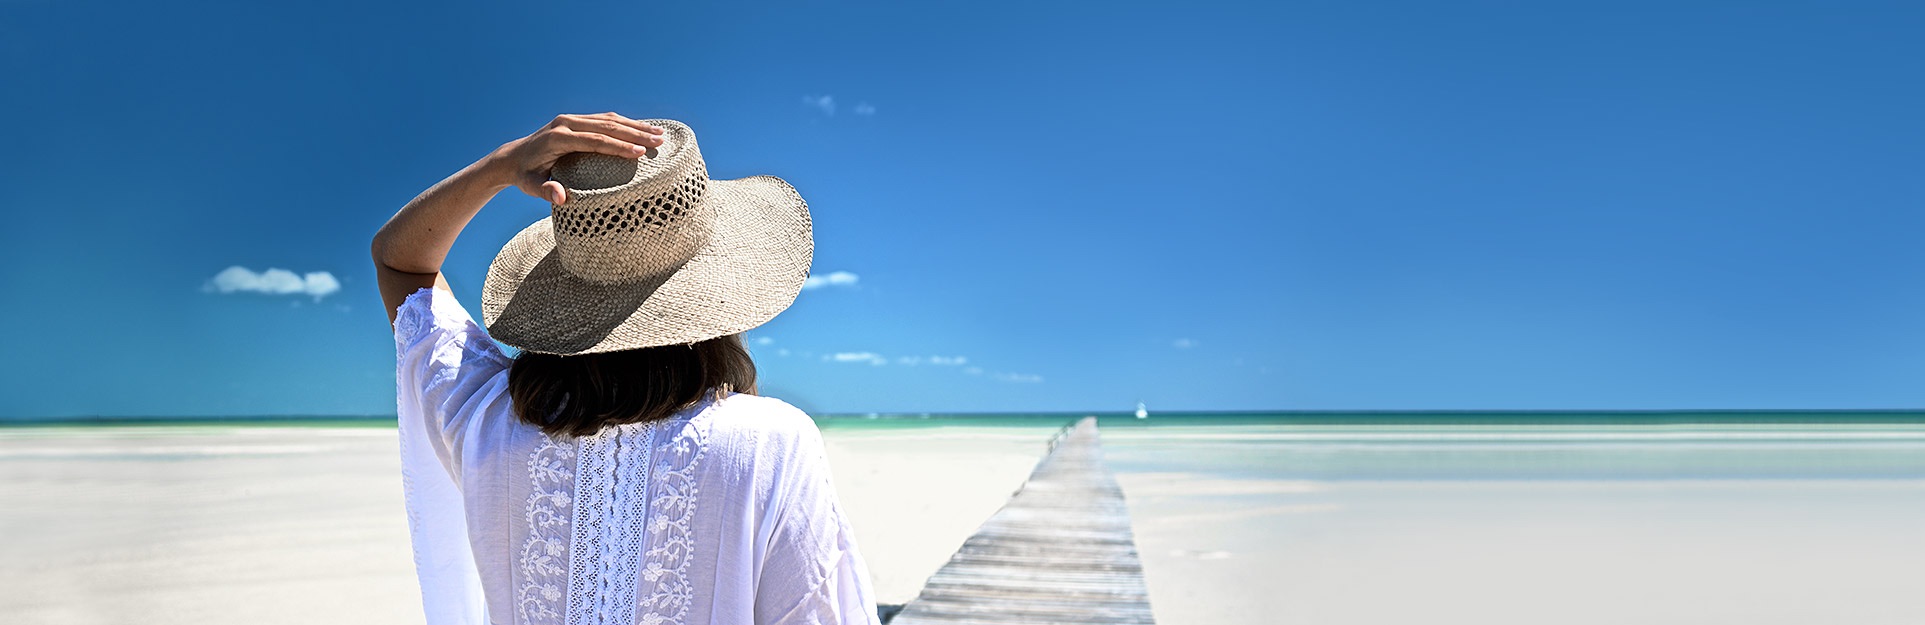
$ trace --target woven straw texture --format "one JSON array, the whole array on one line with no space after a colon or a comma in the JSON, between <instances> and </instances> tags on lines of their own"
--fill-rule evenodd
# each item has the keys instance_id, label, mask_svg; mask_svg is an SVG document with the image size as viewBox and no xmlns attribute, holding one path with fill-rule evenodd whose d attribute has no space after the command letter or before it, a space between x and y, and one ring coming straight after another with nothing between
<instances>
[{"instance_id":1,"label":"woven straw texture","mask_svg":"<svg viewBox=\"0 0 1925 625\"><path fill-rule=\"evenodd\" d=\"M494 259L484 285L482 317L494 339L525 351L567 355L691 343L744 331L765 323L793 302L807 276L813 252L812 225L806 204L789 184L770 175L731 180L710 180L692 130L677 121L645 120L666 130L665 143L637 160L583 152L560 158L550 176L568 189L568 201L515 236Z\"/></svg>"}]
</instances>

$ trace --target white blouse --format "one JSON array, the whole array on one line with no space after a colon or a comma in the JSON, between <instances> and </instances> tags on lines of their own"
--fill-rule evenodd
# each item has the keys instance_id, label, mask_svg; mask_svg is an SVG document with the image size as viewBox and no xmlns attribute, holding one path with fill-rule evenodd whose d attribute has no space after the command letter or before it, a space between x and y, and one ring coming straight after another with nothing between
<instances>
[{"instance_id":1,"label":"white blouse","mask_svg":"<svg viewBox=\"0 0 1925 625\"><path fill-rule=\"evenodd\" d=\"M396 320L398 407L406 500L416 563L429 625L878 623L867 571L834 492L819 430L805 413L777 399L738 394L700 403L663 421L610 427L590 437L552 437L516 418L507 391L508 358L448 291L424 288L406 298Z\"/></svg>"}]
</instances>

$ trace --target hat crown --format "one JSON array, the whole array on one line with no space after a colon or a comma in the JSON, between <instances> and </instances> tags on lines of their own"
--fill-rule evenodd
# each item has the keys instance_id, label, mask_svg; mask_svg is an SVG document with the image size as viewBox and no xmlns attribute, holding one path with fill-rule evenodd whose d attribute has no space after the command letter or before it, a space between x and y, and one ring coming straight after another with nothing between
<instances>
[{"instance_id":1,"label":"hat crown","mask_svg":"<svg viewBox=\"0 0 1925 625\"><path fill-rule=\"evenodd\" d=\"M694 257L712 238L715 217L706 200L709 178L693 133L686 125L669 120L647 120L665 131L663 144L634 159L594 153L575 153L563 156L556 163L550 176L567 189L567 201L552 208L553 233L560 262L569 273L594 283L620 283L649 279L671 273Z\"/></svg>"}]
</instances>

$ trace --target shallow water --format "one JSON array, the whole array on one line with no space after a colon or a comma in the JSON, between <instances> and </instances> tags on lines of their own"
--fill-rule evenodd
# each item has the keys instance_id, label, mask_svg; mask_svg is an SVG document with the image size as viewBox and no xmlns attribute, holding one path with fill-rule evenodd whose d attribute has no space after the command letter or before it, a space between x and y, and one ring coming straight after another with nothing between
<instances>
[{"instance_id":1,"label":"shallow water","mask_svg":"<svg viewBox=\"0 0 1925 625\"><path fill-rule=\"evenodd\" d=\"M1160 623L1706 623L1925 623L1925 418L1912 413L1460 414L1278 415L1158 415L1144 421L1110 414L1101 420L1106 455L1127 495L1154 608ZM830 419L825 427L870 430L969 421L968 417L915 416L908 419ZM1037 415L1038 429L1049 429L1077 415ZM999 417L1003 429L1020 418Z\"/></svg>"}]
</instances>

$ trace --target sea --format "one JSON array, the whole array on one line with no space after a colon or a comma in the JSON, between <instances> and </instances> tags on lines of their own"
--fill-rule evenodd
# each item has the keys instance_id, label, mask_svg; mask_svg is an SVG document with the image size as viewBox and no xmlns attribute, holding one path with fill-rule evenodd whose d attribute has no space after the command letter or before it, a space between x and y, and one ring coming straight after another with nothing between
<instances>
[{"instance_id":1,"label":"sea","mask_svg":"<svg viewBox=\"0 0 1925 625\"><path fill-rule=\"evenodd\" d=\"M1097 417L1112 469L1124 473L1182 471L1227 478L1292 479L1338 481L1399 480L1452 481L1460 480L1925 479L1925 411L1441 412L1159 412L1145 419L1126 413L948 414L931 413L835 414L817 418L822 430L951 427L1059 429L1085 416Z\"/></svg>"},{"instance_id":2,"label":"sea","mask_svg":"<svg viewBox=\"0 0 1925 625\"><path fill-rule=\"evenodd\" d=\"M1105 458L1123 488L1154 611L1162 623L1925 623L1925 411L1704 411L1700 412L1206 412L979 414L905 413L832 414L816 418L825 438L889 430L935 434L957 430L994 430L1045 442L1051 434L1085 416L1097 416ZM164 428L251 424L337 428L392 428L392 416L363 418L277 417L216 419L8 420L0 432L131 425Z\"/></svg>"}]
</instances>

